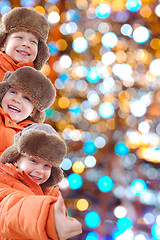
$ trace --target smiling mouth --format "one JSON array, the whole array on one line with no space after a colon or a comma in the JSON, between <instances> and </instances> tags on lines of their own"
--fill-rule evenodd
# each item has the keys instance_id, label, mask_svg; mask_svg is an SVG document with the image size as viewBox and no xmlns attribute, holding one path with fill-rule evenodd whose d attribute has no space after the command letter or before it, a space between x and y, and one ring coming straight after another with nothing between
<instances>
[{"instance_id":1,"label":"smiling mouth","mask_svg":"<svg viewBox=\"0 0 160 240\"><path fill-rule=\"evenodd\" d=\"M32 176L30 175L31 178L35 181L40 181L42 178L36 176Z\"/></svg>"},{"instance_id":2,"label":"smiling mouth","mask_svg":"<svg viewBox=\"0 0 160 240\"><path fill-rule=\"evenodd\" d=\"M32 54L27 53L29 52L18 50L16 50L18 53L24 56L30 56Z\"/></svg>"},{"instance_id":3,"label":"smiling mouth","mask_svg":"<svg viewBox=\"0 0 160 240\"><path fill-rule=\"evenodd\" d=\"M20 109L14 106L10 105L8 105L9 110L16 112L18 112L19 114L20 110Z\"/></svg>"}]
</instances>

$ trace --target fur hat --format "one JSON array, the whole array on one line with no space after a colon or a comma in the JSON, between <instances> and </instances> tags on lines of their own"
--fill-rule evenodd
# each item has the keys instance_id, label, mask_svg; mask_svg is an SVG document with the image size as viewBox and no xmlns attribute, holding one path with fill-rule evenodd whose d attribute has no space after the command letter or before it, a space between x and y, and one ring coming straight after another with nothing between
<instances>
[{"instance_id":1,"label":"fur hat","mask_svg":"<svg viewBox=\"0 0 160 240\"><path fill-rule=\"evenodd\" d=\"M0 160L3 163L12 163L16 162L18 158L22 155L24 156L36 158L43 159L51 163L52 165L51 176L43 186L48 186L55 185L62 180L63 176L63 172L60 167L60 165L67 152L66 144L64 142L60 137L58 133L48 124L38 123L40 124L34 124L26 128L22 131L15 135L14 140L14 144L6 149L2 154Z\"/></svg>"},{"instance_id":2,"label":"fur hat","mask_svg":"<svg viewBox=\"0 0 160 240\"><path fill-rule=\"evenodd\" d=\"M3 98L9 88L13 88L18 89L24 92L30 99L37 111L35 115L31 118L30 119L35 122L43 122L45 119L45 110L51 106L55 100L56 92L55 88L51 81L41 72L33 68L28 66L25 66L18 69L14 72L7 71L5 75L2 82L0 82L0 105L1 103Z\"/></svg>"},{"instance_id":3,"label":"fur hat","mask_svg":"<svg viewBox=\"0 0 160 240\"><path fill-rule=\"evenodd\" d=\"M34 61L34 65L37 70L40 70L44 64L48 59L50 55L49 54L49 50L47 45L46 42L48 38L49 30L49 25L47 21L44 16L37 12L36 10L24 7L17 7L5 14L2 20L2 22L0 26L0 46L3 44L7 36L7 34L15 32L23 31L30 32L35 35L38 39L39 40L38 47L38 53L36 58Z\"/></svg>"}]
</instances>

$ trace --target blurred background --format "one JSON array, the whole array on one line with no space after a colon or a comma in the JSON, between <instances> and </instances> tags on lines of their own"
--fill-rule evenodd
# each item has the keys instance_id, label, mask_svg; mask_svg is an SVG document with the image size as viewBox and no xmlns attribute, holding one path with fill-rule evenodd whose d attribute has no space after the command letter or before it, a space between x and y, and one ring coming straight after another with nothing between
<instances>
[{"instance_id":1,"label":"blurred background","mask_svg":"<svg viewBox=\"0 0 160 240\"><path fill-rule=\"evenodd\" d=\"M156 0L44 0L9 0L0 0L0 19L7 12L16 7L24 6L34 8L46 17L50 25L50 32L48 40L48 45L50 52L50 58L42 70L53 82L57 90L57 98L52 107L46 111L47 116L46 121L56 129L65 141L68 149L68 153L61 166L64 171L64 178L60 184L60 189L64 198L70 216L76 217L83 224L83 233L73 239L82 240L160 240L160 121L160 1Z\"/></svg>"}]
</instances>

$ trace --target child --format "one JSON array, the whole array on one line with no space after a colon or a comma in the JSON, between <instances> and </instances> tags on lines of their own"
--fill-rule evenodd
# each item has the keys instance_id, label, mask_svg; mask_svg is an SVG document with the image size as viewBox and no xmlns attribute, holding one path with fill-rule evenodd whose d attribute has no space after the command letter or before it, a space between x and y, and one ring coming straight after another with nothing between
<instances>
[{"instance_id":1,"label":"child","mask_svg":"<svg viewBox=\"0 0 160 240\"><path fill-rule=\"evenodd\" d=\"M81 224L76 219L68 217L65 213L64 208L64 204L58 187L54 186L62 180L63 174L60 165L66 154L66 145L55 130L50 125L41 123L39 124L34 124L15 135L14 144L5 150L1 156L0 171L0 239L18 239L47 240L51 239L58 240L58 239L63 240L81 233ZM60 211L59 207L62 207Z\"/></svg>"},{"instance_id":2,"label":"child","mask_svg":"<svg viewBox=\"0 0 160 240\"><path fill-rule=\"evenodd\" d=\"M40 14L36 10L24 7L17 7L12 10L5 15L0 26L0 50L1 48L0 55L0 81L2 81L6 71L14 71L19 68L23 66L30 66L40 70L49 57L49 52L48 47L46 43L48 37L49 31L49 25L45 17Z\"/></svg>"},{"instance_id":3,"label":"child","mask_svg":"<svg viewBox=\"0 0 160 240\"><path fill-rule=\"evenodd\" d=\"M7 72L4 77L3 82L0 82L0 155L8 147L13 144L13 136L21 130L31 124L35 123L43 122L45 119L45 110L51 106L54 102L56 93L54 85L51 82L44 74L37 70L31 67L23 67L18 69L14 72Z\"/></svg>"}]
</instances>

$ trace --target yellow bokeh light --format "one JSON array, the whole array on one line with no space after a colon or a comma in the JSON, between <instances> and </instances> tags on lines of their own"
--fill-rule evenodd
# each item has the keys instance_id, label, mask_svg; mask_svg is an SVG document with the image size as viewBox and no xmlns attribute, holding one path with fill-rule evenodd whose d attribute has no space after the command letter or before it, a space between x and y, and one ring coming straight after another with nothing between
<instances>
[{"instance_id":1,"label":"yellow bokeh light","mask_svg":"<svg viewBox=\"0 0 160 240\"><path fill-rule=\"evenodd\" d=\"M63 39L58 39L56 43L56 46L59 51L62 51L66 50L67 46L67 42Z\"/></svg>"},{"instance_id":2,"label":"yellow bokeh light","mask_svg":"<svg viewBox=\"0 0 160 240\"><path fill-rule=\"evenodd\" d=\"M44 64L42 70L41 68L41 72L47 76L50 74L51 70L49 65L48 64Z\"/></svg>"},{"instance_id":3,"label":"yellow bokeh light","mask_svg":"<svg viewBox=\"0 0 160 240\"><path fill-rule=\"evenodd\" d=\"M45 9L41 6L36 6L34 9L38 12L43 15L45 14Z\"/></svg>"},{"instance_id":4,"label":"yellow bokeh light","mask_svg":"<svg viewBox=\"0 0 160 240\"><path fill-rule=\"evenodd\" d=\"M152 12L152 11L149 6L146 5L140 9L140 15L145 18L149 18L151 16Z\"/></svg>"},{"instance_id":5,"label":"yellow bokeh light","mask_svg":"<svg viewBox=\"0 0 160 240\"><path fill-rule=\"evenodd\" d=\"M58 103L59 107L64 109L69 107L70 102L68 98L66 97L61 97L60 99L59 97Z\"/></svg>"},{"instance_id":6,"label":"yellow bokeh light","mask_svg":"<svg viewBox=\"0 0 160 240\"><path fill-rule=\"evenodd\" d=\"M89 204L87 200L85 199L79 199L76 204L77 209L80 211L84 211L88 209Z\"/></svg>"},{"instance_id":7,"label":"yellow bokeh light","mask_svg":"<svg viewBox=\"0 0 160 240\"><path fill-rule=\"evenodd\" d=\"M107 120L106 123L106 127L111 130L114 130L115 128L115 119L111 118Z\"/></svg>"},{"instance_id":8,"label":"yellow bokeh light","mask_svg":"<svg viewBox=\"0 0 160 240\"><path fill-rule=\"evenodd\" d=\"M85 167L84 163L80 161L76 161L76 163L75 161L72 167L73 172L79 174L83 172Z\"/></svg>"},{"instance_id":9,"label":"yellow bokeh light","mask_svg":"<svg viewBox=\"0 0 160 240\"><path fill-rule=\"evenodd\" d=\"M150 43L150 45L152 48L156 50L160 49L160 39L156 38L153 38Z\"/></svg>"}]
</instances>

